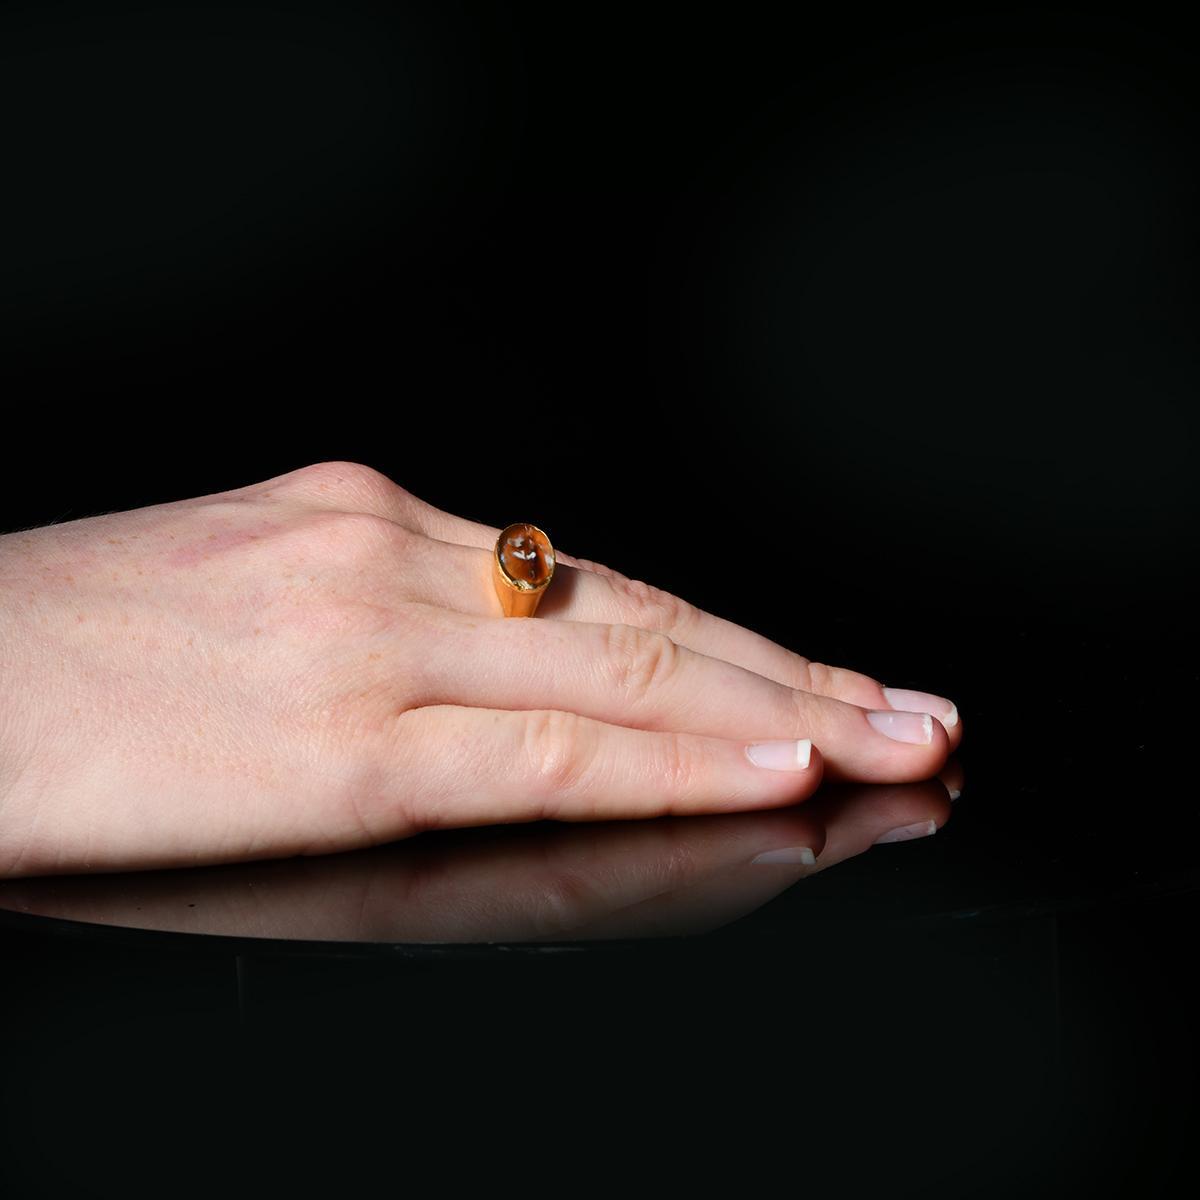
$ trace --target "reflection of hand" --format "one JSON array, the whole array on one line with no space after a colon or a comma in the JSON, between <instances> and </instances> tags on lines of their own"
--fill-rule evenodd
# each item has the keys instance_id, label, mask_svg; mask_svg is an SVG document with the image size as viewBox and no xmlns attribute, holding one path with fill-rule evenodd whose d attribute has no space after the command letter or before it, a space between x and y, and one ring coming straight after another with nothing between
<instances>
[{"instance_id":1,"label":"reflection of hand","mask_svg":"<svg viewBox=\"0 0 1200 1200\"><path fill-rule=\"evenodd\" d=\"M799 879L861 853L896 829L920 833L946 822L950 809L947 790L936 780L904 785L852 786L829 790L802 807L754 813L584 825L545 824L430 836L353 854L194 870L0 883L0 907L99 924L247 937L342 941L463 943L667 936L716 928L758 907Z\"/></svg>"},{"instance_id":2,"label":"reflection of hand","mask_svg":"<svg viewBox=\"0 0 1200 1200\"><path fill-rule=\"evenodd\" d=\"M578 820L734 811L785 806L813 793L824 762L830 778L899 783L933 776L962 733L952 704L920 693L888 692L862 674L815 665L755 634L597 566L560 555L554 583L534 620L500 619L489 576L495 531L434 510L366 466L327 462L229 492L11 534L0 539L0 875L193 864L329 852L391 840L423 829L546 818ZM897 710L925 707L941 719Z\"/></svg>"}]
</instances>

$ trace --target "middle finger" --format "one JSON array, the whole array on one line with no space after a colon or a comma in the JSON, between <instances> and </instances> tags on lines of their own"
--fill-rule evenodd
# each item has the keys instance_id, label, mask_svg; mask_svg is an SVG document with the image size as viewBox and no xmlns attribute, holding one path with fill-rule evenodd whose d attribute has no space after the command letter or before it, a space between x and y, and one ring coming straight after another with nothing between
<instances>
[{"instance_id":1,"label":"middle finger","mask_svg":"<svg viewBox=\"0 0 1200 1200\"><path fill-rule=\"evenodd\" d=\"M395 632L383 636L381 669L397 678L411 677L416 662L420 677L408 694L415 707L446 704L491 709L564 711L626 727L750 741L810 739L821 749L828 777L877 782L896 782L927 778L941 768L949 750L942 726L925 714L868 711L848 703L794 689L729 662L700 654L660 634L629 625L497 618L481 620L431 606L408 603Z\"/></svg>"}]
</instances>

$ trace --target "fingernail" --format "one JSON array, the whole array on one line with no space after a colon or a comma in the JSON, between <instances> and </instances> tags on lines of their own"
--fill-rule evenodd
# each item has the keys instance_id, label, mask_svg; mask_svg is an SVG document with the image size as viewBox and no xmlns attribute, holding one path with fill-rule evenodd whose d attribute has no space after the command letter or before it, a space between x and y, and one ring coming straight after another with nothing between
<instances>
[{"instance_id":1,"label":"fingernail","mask_svg":"<svg viewBox=\"0 0 1200 1200\"><path fill-rule=\"evenodd\" d=\"M877 731L894 740L912 744L928 744L932 741L933 717L927 712L914 712L881 710L867 712L867 720Z\"/></svg>"},{"instance_id":2,"label":"fingernail","mask_svg":"<svg viewBox=\"0 0 1200 1200\"><path fill-rule=\"evenodd\" d=\"M938 718L946 729L953 728L959 721L956 705L946 698L914 690L889 688L883 687L883 694L892 709L908 712L929 713Z\"/></svg>"},{"instance_id":3,"label":"fingernail","mask_svg":"<svg viewBox=\"0 0 1200 1200\"><path fill-rule=\"evenodd\" d=\"M875 840L875 844L880 844L907 841L929 836L935 833L937 828L935 820L931 819L894 829Z\"/></svg>"},{"instance_id":4,"label":"fingernail","mask_svg":"<svg viewBox=\"0 0 1200 1200\"><path fill-rule=\"evenodd\" d=\"M947 791L950 801L953 802L960 798L961 794L961 790L947 785L943 785L947 787Z\"/></svg>"},{"instance_id":5,"label":"fingernail","mask_svg":"<svg viewBox=\"0 0 1200 1200\"><path fill-rule=\"evenodd\" d=\"M814 865L816 860L812 849L805 846L780 848L766 851L757 855L751 860L751 864L771 864Z\"/></svg>"},{"instance_id":6,"label":"fingernail","mask_svg":"<svg viewBox=\"0 0 1200 1200\"><path fill-rule=\"evenodd\" d=\"M773 770L792 771L807 769L810 764L812 743L810 739L771 741L747 745L746 750L747 757L757 766Z\"/></svg>"}]
</instances>

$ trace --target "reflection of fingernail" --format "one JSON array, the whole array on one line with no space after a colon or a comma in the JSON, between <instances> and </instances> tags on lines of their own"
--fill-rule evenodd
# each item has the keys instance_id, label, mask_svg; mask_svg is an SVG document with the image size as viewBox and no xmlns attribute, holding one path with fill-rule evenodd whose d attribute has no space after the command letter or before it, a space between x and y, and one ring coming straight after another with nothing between
<instances>
[{"instance_id":1,"label":"reflection of fingernail","mask_svg":"<svg viewBox=\"0 0 1200 1200\"><path fill-rule=\"evenodd\" d=\"M928 744L932 741L933 718L928 712L868 711L867 720L877 731L894 740L912 744Z\"/></svg>"},{"instance_id":2,"label":"reflection of fingernail","mask_svg":"<svg viewBox=\"0 0 1200 1200\"><path fill-rule=\"evenodd\" d=\"M947 790L949 798L952 802L957 800L961 795L961 790L947 785L943 786L947 786Z\"/></svg>"},{"instance_id":3,"label":"reflection of fingernail","mask_svg":"<svg viewBox=\"0 0 1200 1200\"><path fill-rule=\"evenodd\" d=\"M893 829L877 839L875 844L880 844L905 841L924 837L934 834L938 828L934 820L930 819L925 821Z\"/></svg>"},{"instance_id":4,"label":"reflection of fingernail","mask_svg":"<svg viewBox=\"0 0 1200 1200\"><path fill-rule=\"evenodd\" d=\"M788 847L771 850L758 854L751 860L751 864L792 864L815 865L815 855L811 848L804 846Z\"/></svg>"},{"instance_id":5,"label":"reflection of fingernail","mask_svg":"<svg viewBox=\"0 0 1200 1200\"><path fill-rule=\"evenodd\" d=\"M807 769L810 764L812 743L810 739L771 741L748 745L746 751L747 757L757 766L775 770L794 771Z\"/></svg>"},{"instance_id":6,"label":"reflection of fingernail","mask_svg":"<svg viewBox=\"0 0 1200 1200\"><path fill-rule=\"evenodd\" d=\"M930 713L938 718L946 729L954 728L959 719L956 705L948 699L919 691L883 687L883 694L892 709L908 712Z\"/></svg>"}]
</instances>

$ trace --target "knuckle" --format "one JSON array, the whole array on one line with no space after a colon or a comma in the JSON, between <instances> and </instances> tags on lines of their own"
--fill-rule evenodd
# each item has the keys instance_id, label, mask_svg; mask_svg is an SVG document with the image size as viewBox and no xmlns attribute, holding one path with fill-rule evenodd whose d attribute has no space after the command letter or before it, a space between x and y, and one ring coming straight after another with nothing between
<instances>
[{"instance_id":1,"label":"knuckle","mask_svg":"<svg viewBox=\"0 0 1200 1200\"><path fill-rule=\"evenodd\" d=\"M660 735L655 755L655 771L656 783L668 803L689 796L694 789L699 771L698 760L683 737L675 733Z\"/></svg>"},{"instance_id":2,"label":"knuckle","mask_svg":"<svg viewBox=\"0 0 1200 1200\"><path fill-rule=\"evenodd\" d=\"M685 627L692 614L691 606L674 595L642 581L613 575L609 581L623 612L629 617L628 623L648 630L670 634L675 634Z\"/></svg>"},{"instance_id":3,"label":"knuckle","mask_svg":"<svg viewBox=\"0 0 1200 1200\"><path fill-rule=\"evenodd\" d=\"M408 493L385 474L365 464L352 461L330 460L307 465L279 478L276 487L288 487L345 504L358 504L370 507L372 502L390 504L407 497Z\"/></svg>"},{"instance_id":4,"label":"knuckle","mask_svg":"<svg viewBox=\"0 0 1200 1200\"><path fill-rule=\"evenodd\" d=\"M585 778L593 755L583 720L576 714L559 711L540 711L527 714L523 734L523 749L532 785L544 800L577 789Z\"/></svg>"},{"instance_id":5,"label":"knuckle","mask_svg":"<svg viewBox=\"0 0 1200 1200\"><path fill-rule=\"evenodd\" d=\"M605 658L611 667L616 685L620 692L635 703L645 702L664 690L677 672L679 660L679 647L665 634L630 625L612 625L605 630Z\"/></svg>"},{"instance_id":6,"label":"knuckle","mask_svg":"<svg viewBox=\"0 0 1200 1200\"><path fill-rule=\"evenodd\" d=\"M420 536L388 519L372 513L356 511L328 511L315 514L301 525L299 535L307 551L319 560L322 565L349 564L378 561L380 554L406 554L413 550Z\"/></svg>"}]
</instances>

